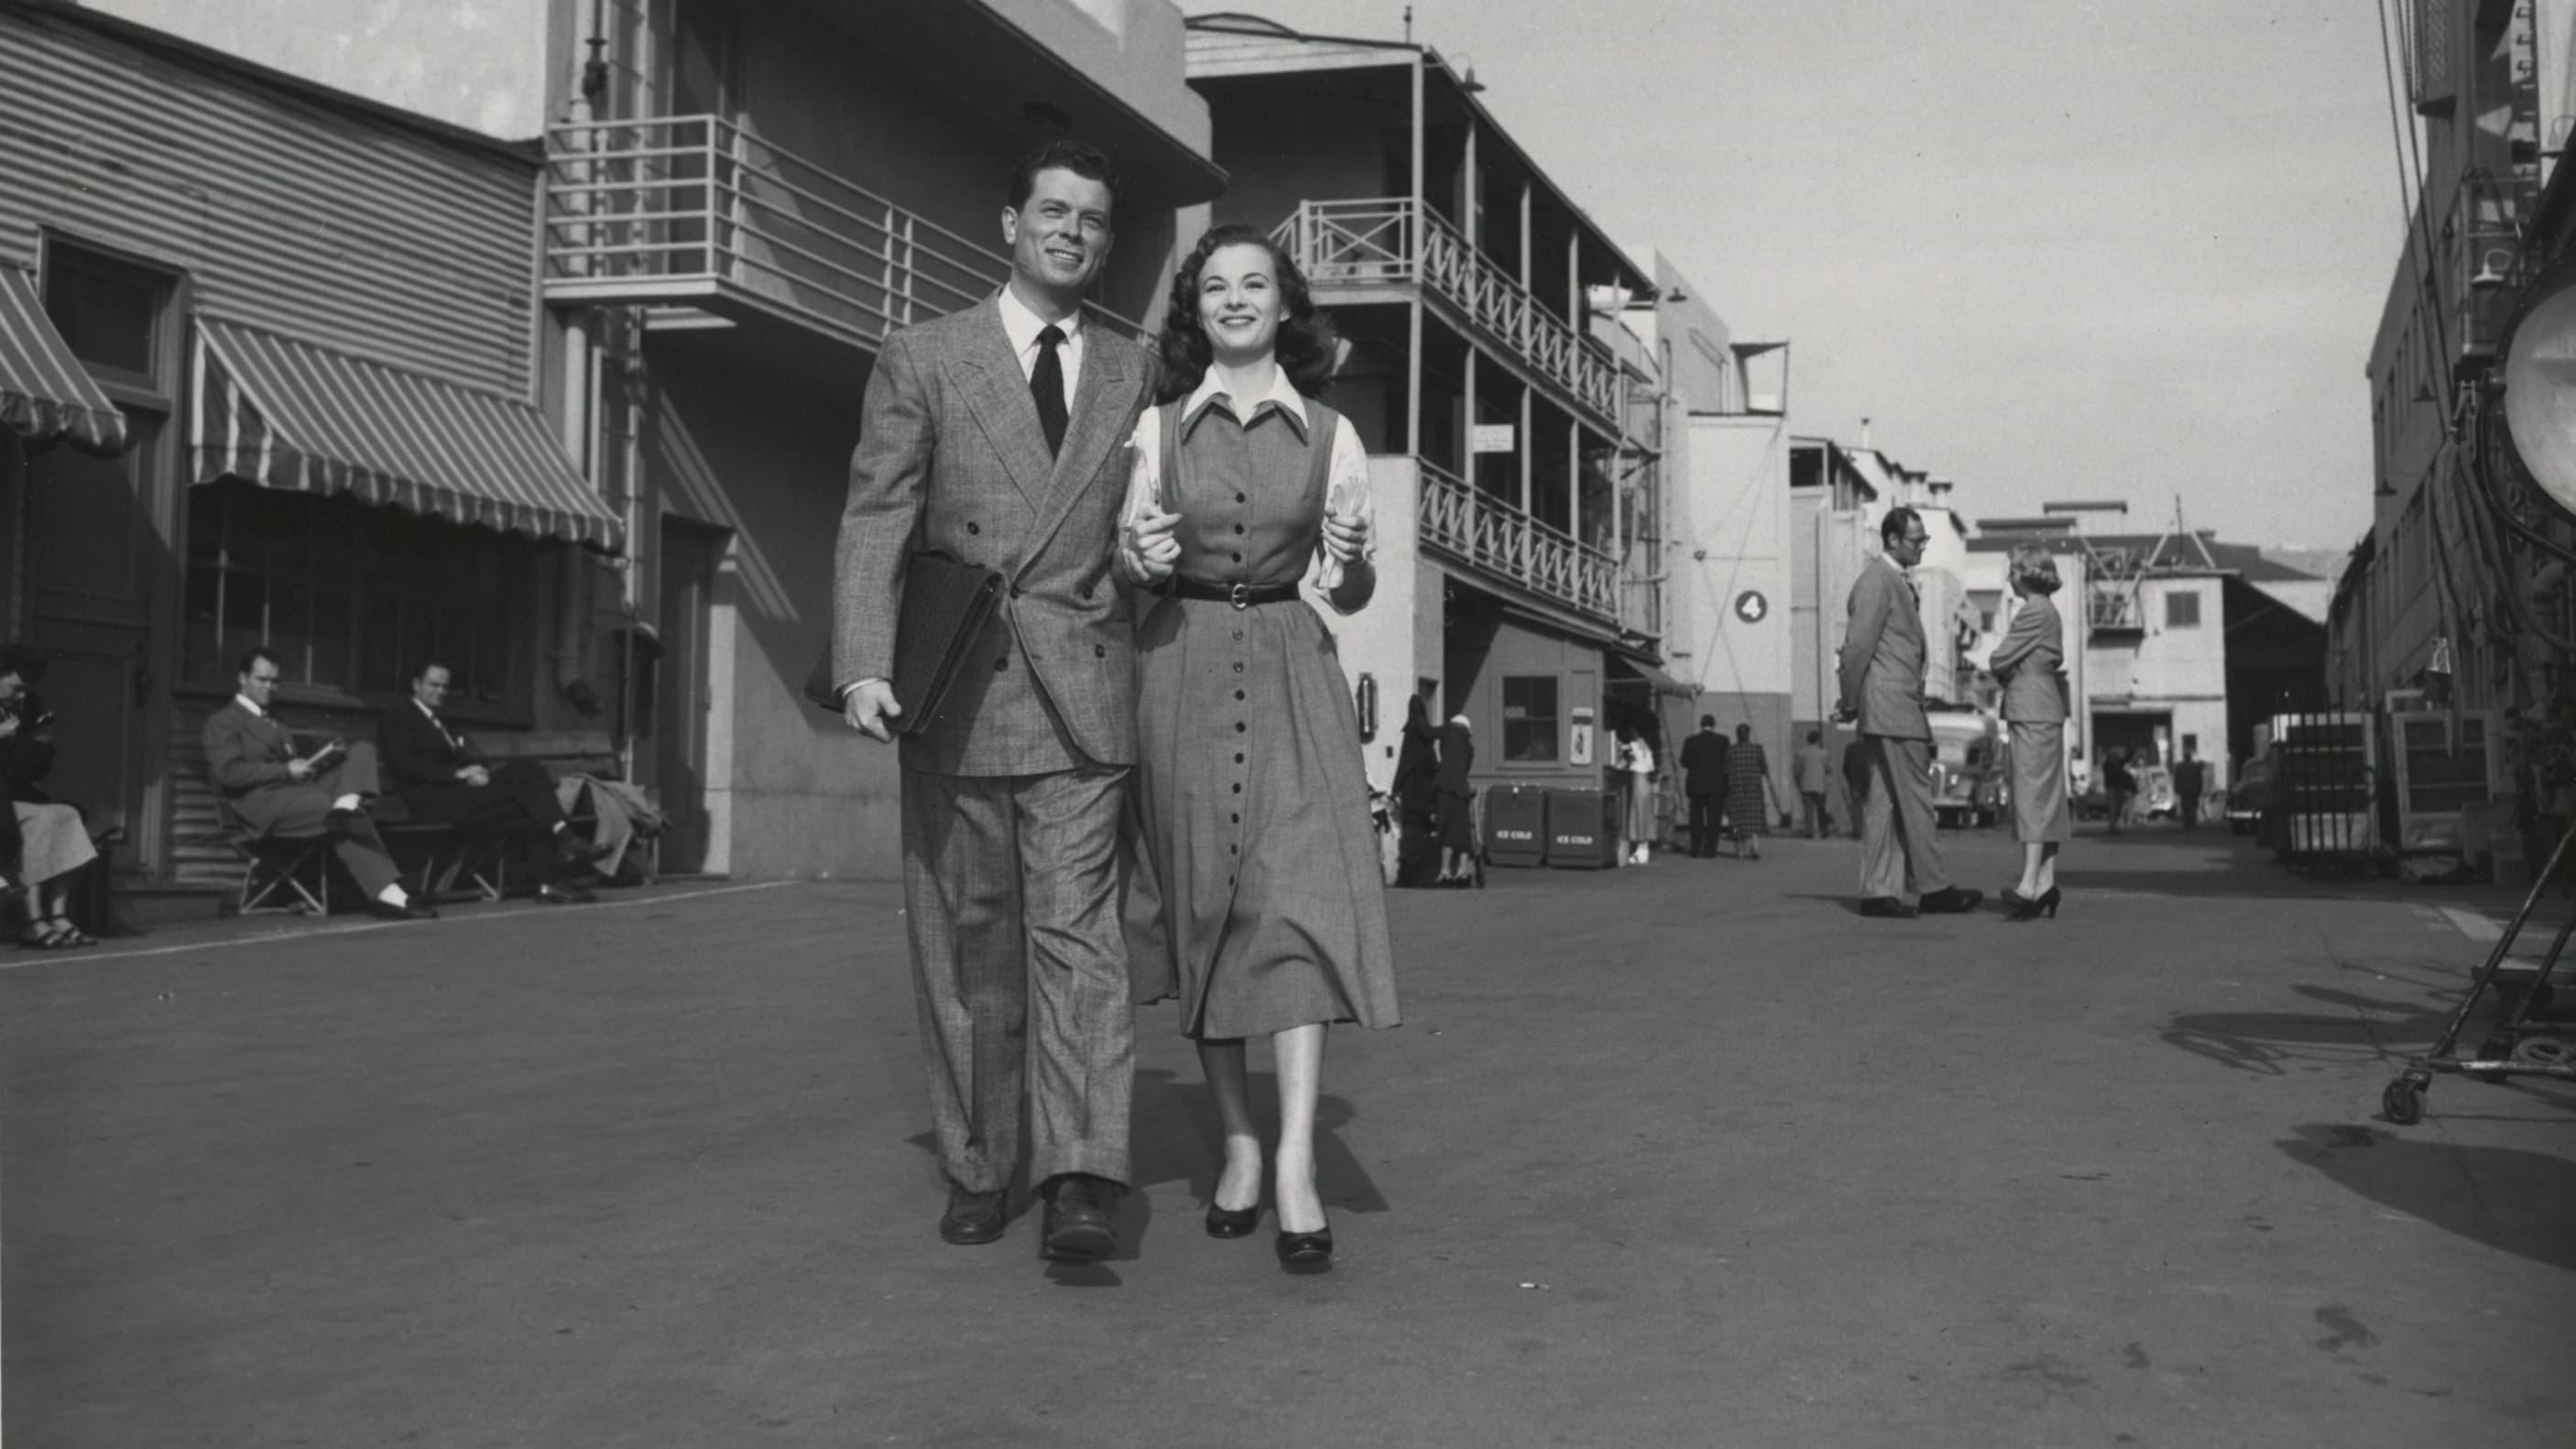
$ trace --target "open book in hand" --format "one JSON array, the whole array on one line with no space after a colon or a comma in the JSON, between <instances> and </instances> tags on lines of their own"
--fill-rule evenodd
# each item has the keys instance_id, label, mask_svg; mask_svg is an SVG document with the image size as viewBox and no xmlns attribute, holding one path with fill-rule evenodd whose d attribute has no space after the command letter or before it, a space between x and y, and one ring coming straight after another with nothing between
<instances>
[{"instance_id":1,"label":"open book in hand","mask_svg":"<svg viewBox=\"0 0 2576 1449\"><path fill-rule=\"evenodd\" d=\"M336 761L347 752L346 744L341 739L333 738L323 742L303 759L304 763L317 770L324 768Z\"/></svg>"}]
</instances>

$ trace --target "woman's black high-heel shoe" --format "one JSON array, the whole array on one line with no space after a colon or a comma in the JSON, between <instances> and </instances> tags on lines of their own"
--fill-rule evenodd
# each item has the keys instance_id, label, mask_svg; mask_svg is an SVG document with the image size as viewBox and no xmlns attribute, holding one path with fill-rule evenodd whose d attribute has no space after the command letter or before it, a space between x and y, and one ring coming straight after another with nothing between
<instances>
[{"instance_id":1,"label":"woman's black high-heel shoe","mask_svg":"<svg viewBox=\"0 0 2576 1449\"><path fill-rule=\"evenodd\" d=\"M1255 1231L1260 1215L1259 1203L1240 1209L1228 1209L1220 1207L1211 1199L1205 1218L1205 1230L1208 1236L1221 1239L1237 1239L1249 1236Z\"/></svg>"},{"instance_id":2,"label":"woman's black high-heel shoe","mask_svg":"<svg viewBox=\"0 0 2576 1449\"><path fill-rule=\"evenodd\" d=\"M1292 1273L1319 1273L1330 1269L1333 1252L1333 1240L1329 1225L1323 1229L1308 1233L1293 1233L1283 1230L1277 1234L1275 1245L1276 1254L1283 1269Z\"/></svg>"},{"instance_id":3,"label":"woman's black high-heel shoe","mask_svg":"<svg viewBox=\"0 0 2576 1449\"><path fill-rule=\"evenodd\" d=\"M2013 912L2009 919L2016 921L2026 921L2035 919L2043 914L2053 920L2056 916L2061 899L2061 893L2058 887L2052 886L2039 896L2025 899Z\"/></svg>"}]
</instances>

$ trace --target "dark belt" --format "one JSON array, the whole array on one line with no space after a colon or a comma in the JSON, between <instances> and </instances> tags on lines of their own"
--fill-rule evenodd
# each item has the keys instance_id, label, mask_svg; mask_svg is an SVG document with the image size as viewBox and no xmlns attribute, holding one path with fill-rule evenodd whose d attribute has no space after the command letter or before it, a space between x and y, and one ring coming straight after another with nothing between
<instances>
[{"instance_id":1,"label":"dark belt","mask_svg":"<svg viewBox=\"0 0 2576 1449\"><path fill-rule=\"evenodd\" d=\"M1259 605L1291 601L1300 597L1300 586L1295 583L1264 585L1207 583L1175 576L1170 585L1170 592L1181 598L1226 602L1238 609Z\"/></svg>"}]
</instances>

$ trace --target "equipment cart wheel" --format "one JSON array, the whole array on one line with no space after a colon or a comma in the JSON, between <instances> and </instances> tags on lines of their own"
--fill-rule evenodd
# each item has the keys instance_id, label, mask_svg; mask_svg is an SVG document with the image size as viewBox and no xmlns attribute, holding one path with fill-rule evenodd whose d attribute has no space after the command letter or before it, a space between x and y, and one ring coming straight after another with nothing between
<instances>
[{"instance_id":1,"label":"equipment cart wheel","mask_svg":"<svg viewBox=\"0 0 2576 1449\"><path fill-rule=\"evenodd\" d=\"M2525 1038L2514 1046L2512 1057L2514 1061L2543 1065L2564 1065L2576 1060L2576 1052L2565 1039L2549 1037Z\"/></svg>"},{"instance_id":2,"label":"equipment cart wheel","mask_svg":"<svg viewBox=\"0 0 2576 1449\"><path fill-rule=\"evenodd\" d=\"M2390 1083L2383 1093L2382 1106L2388 1120L2397 1126L2411 1126L2421 1122L2423 1115L2423 1095L2420 1089L2408 1079L2402 1077Z\"/></svg>"}]
</instances>

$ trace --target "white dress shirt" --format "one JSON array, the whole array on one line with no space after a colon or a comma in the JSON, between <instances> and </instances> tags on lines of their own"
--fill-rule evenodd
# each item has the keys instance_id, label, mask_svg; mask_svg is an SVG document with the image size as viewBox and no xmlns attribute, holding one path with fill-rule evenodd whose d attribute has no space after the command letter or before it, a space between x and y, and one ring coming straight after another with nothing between
<instances>
[{"instance_id":1,"label":"white dress shirt","mask_svg":"<svg viewBox=\"0 0 2576 1449\"><path fill-rule=\"evenodd\" d=\"M1006 284L1000 294L999 309L1005 332L1018 360L1024 380L1032 378L1041 352L1039 334L1047 325L1054 325L1064 333L1065 340L1056 347L1063 375L1067 411L1070 415L1085 352L1085 336L1080 312L1052 324L1036 315Z\"/></svg>"},{"instance_id":2,"label":"white dress shirt","mask_svg":"<svg viewBox=\"0 0 2576 1449\"><path fill-rule=\"evenodd\" d=\"M245 695L237 693L234 701L255 717L266 718L266 710Z\"/></svg>"}]
</instances>

